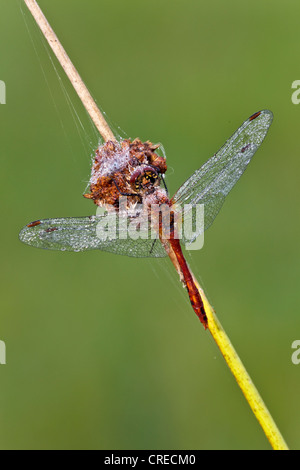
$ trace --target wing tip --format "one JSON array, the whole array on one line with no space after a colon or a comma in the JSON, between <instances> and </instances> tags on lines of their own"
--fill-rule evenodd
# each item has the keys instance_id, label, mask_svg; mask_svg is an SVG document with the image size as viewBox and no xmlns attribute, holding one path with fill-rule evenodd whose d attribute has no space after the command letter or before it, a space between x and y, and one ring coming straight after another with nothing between
<instances>
[{"instance_id":1,"label":"wing tip","mask_svg":"<svg viewBox=\"0 0 300 470\"><path fill-rule=\"evenodd\" d=\"M272 121L274 116L272 112L273 111L267 110L269 109L266 109L259 111L255 113L249 117L248 121L250 121L250 122L254 120L260 116L262 115L269 116L271 123Z\"/></svg>"},{"instance_id":2,"label":"wing tip","mask_svg":"<svg viewBox=\"0 0 300 470\"><path fill-rule=\"evenodd\" d=\"M43 221L39 220L37 220L28 224L21 229L19 233L19 240L23 243L28 245L35 246L33 242L34 238L41 230L41 226L43 225Z\"/></svg>"},{"instance_id":3,"label":"wing tip","mask_svg":"<svg viewBox=\"0 0 300 470\"><path fill-rule=\"evenodd\" d=\"M30 231L31 228L36 226L39 224L34 225L28 224L20 230L19 235L19 240L23 243L28 244L28 235Z\"/></svg>"}]
</instances>

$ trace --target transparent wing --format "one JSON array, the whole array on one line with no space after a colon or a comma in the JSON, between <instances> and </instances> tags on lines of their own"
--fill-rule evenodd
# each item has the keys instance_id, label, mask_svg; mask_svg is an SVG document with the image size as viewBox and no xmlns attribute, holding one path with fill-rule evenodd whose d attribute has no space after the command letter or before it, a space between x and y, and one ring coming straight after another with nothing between
<instances>
[{"instance_id":1,"label":"transparent wing","mask_svg":"<svg viewBox=\"0 0 300 470\"><path fill-rule=\"evenodd\" d=\"M128 219L115 217L114 215L107 215L103 216L95 216L75 218L61 218L40 220L27 225L21 231L19 235L20 240L25 243L34 247L53 250L77 252L92 250L100 250L133 257L165 257L167 254L159 240L150 238L147 229L143 229L128 231ZM136 223L133 217L129 223ZM123 222L127 220L127 225Z\"/></svg>"},{"instance_id":2,"label":"transparent wing","mask_svg":"<svg viewBox=\"0 0 300 470\"><path fill-rule=\"evenodd\" d=\"M172 201L182 207L187 203L194 207L198 204L204 204L204 230L210 227L221 208L226 197L243 173L255 153L263 141L273 120L273 114L268 110L264 110L254 114L241 125L241 126L215 155L212 157L181 186L174 196ZM183 241L187 243L192 242L198 235L196 233L193 239L184 239Z\"/></svg>"}]
</instances>

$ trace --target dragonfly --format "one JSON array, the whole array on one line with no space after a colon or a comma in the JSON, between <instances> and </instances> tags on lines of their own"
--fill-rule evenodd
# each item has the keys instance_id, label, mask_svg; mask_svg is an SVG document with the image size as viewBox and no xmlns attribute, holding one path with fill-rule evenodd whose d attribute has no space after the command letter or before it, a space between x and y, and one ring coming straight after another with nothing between
<instances>
[{"instance_id":1,"label":"dragonfly","mask_svg":"<svg viewBox=\"0 0 300 470\"><path fill-rule=\"evenodd\" d=\"M21 241L28 245L43 249L78 252L96 249L122 255L140 258L146 257L159 258L169 256L187 289L192 307L206 329L208 322L203 302L183 253L181 243L190 244L194 242L200 232L209 228L222 207L226 197L244 172L266 136L273 119L273 113L268 110L262 110L249 117L211 158L185 181L172 198L169 197L164 178L167 169L166 158L158 154L159 144L127 139L118 142L108 141L97 149L90 180L90 193L84 195L87 199L91 199L100 208L106 208L105 213L84 217L72 217L37 220L26 225L21 231L19 237ZM193 209L198 205L204 205L204 225L197 231L179 236L177 228L182 224L182 207L188 207L183 216L194 220ZM170 209L169 230L165 230L161 216L153 224L149 214L152 207L166 207ZM127 236L128 222L147 229L151 226L158 237L141 236L133 237ZM99 229L103 222L106 227L115 222L113 236L99 236Z\"/></svg>"}]
</instances>

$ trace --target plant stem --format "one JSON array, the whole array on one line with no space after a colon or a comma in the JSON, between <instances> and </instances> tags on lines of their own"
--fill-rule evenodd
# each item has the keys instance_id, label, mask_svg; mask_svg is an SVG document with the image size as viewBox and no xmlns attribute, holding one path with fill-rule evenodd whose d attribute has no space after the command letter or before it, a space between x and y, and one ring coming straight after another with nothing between
<instances>
[{"instance_id":1,"label":"plant stem","mask_svg":"<svg viewBox=\"0 0 300 470\"><path fill-rule=\"evenodd\" d=\"M195 284L201 295L208 320L208 328L220 350L225 360L237 382L243 393L248 403L260 424L273 449L276 450L289 450L288 447L254 384L225 332L216 315L215 312L209 303L203 291L193 275Z\"/></svg>"},{"instance_id":2,"label":"plant stem","mask_svg":"<svg viewBox=\"0 0 300 470\"><path fill-rule=\"evenodd\" d=\"M92 120L106 143L109 140L115 141L116 139L105 119L80 76L70 59L57 37L44 15L37 3L36 0L24 0L24 1L42 32L54 53L64 70Z\"/></svg>"}]
</instances>

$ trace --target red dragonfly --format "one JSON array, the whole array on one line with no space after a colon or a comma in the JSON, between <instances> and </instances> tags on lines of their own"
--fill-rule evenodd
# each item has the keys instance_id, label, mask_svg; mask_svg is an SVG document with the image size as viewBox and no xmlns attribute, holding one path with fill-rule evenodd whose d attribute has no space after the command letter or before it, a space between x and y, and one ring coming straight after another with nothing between
<instances>
[{"instance_id":1,"label":"red dragonfly","mask_svg":"<svg viewBox=\"0 0 300 470\"><path fill-rule=\"evenodd\" d=\"M180 241L186 244L192 244L198 236L211 225L222 206L226 197L245 170L254 154L262 143L274 118L270 111L264 110L254 114L244 122L213 157L212 157L183 184L170 200L164 179L167 167L165 158L156 152L159 146L148 142L142 143L138 138L133 141L128 139L118 142L108 141L97 149L90 182L90 193L83 196L92 199L97 206L106 210L94 216L74 218L58 218L38 220L27 225L20 231L20 241L35 247L54 250L79 252L96 249L134 257L170 257L187 289L192 306L203 325L207 328L207 318L202 300L182 251ZM195 231L182 234L179 229L185 218L195 222L194 208L199 205L204 205L204 224ZM168 212L169 227L162 222L163 214L153 224L152 217L153 208L164 208L164 212ZM135 236L128 236L129 224L136 226ZM182 207L187 208L182 216ZM113 230L107 230L112 226Z\"/></svg>"}]
</instances>

